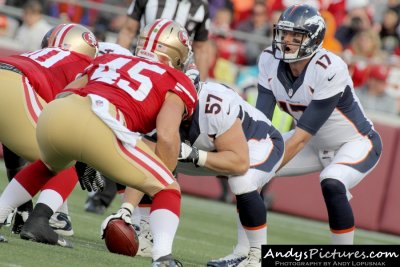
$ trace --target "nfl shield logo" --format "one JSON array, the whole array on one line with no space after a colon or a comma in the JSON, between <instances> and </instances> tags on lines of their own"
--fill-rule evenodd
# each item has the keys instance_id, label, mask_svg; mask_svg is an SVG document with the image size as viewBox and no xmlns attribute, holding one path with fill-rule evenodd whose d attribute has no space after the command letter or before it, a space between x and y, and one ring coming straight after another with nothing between
<instances>
[{"instance_id":1,"label":"nfl shield logo","mask_svg":"<svg viewBox=\"0 0 400 267\"><path fill-rule=\"evenodd\" d=\"M293 94L293 90L291 87L288 92L288 95L291 97Z\"/></svg>"}]
</instances>

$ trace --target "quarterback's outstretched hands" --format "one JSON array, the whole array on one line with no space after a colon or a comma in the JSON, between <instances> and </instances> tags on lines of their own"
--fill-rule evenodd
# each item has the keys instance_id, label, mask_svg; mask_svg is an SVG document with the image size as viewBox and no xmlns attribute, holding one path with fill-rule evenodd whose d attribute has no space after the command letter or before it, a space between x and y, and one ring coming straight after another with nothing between
<instances>
[{"instance_id":1,"label":"quarterback's outstretched hands","mask_svg":"<svg viewBox=\"0 0 400 267\"><path fill-rule=\"evenodd\" d=\"M104 220L101 225L101 238L104 239L105 235L105 231L107 227L109 222L116 219L122 219L125 223L130 224L132 224L131 218L132 214L133 206L127 203L123 203L121 206L121 207L117 212L112 214L105 219Z\"/></svg>"},{"instance_id":2,"label":"quarterback's outstretched hands","mask_svg":"<svg viewBox=\"0 0 400 267\"><path fill-rule=\"evenodd\" d=\"M100 173L96 170L85 163L77 161L75 165L75 169L78 177L79 182L81 186L82 190L87 190L88 192L92 192L103 191L105 184L105 183Z\"/></svg>"},{"instance_id":3,"label":"quarterback's outstretched hands","mask_svg":"<svg viewBox=\"0 0 400 267\"><path fill-rule=\"evenodd\" d=\"M178 160L178 161L183 162L192 162L197 166L204 166L206 161L207 156L207 152L200 150L196 147L195 146L191 146L183 142L182 141Z\"/></svg>"}]
</instances>

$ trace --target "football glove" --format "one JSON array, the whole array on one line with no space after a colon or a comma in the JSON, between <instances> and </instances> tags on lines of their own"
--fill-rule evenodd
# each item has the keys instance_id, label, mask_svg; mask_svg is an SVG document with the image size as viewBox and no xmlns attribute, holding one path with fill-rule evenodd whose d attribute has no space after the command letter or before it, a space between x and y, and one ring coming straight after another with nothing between
<instances>
[{"instance_id":1,"label":"football glove","mask_svg":"<svg viewBox=\"0 0 400 267\"><path fill-rule=\"evenodd\" d=\"M105 184L104 180L99 172L93 168L82 162L77 161L75 165L75 169L78 176L78 179L81 186L82 190L87 190L88 192L92 192L103 191Z\"/></svg>"},{"instance_id":2,"label":"football glove","mask_svg":"<svg viewBox=\"0 0 400 267\"><path fill-rule=\"evenodd\" d=\"M178 161L183 162L192 162L197 166L204 166L206 161L207 156L207 152L198 149L197 147L188 145L188 144L182 142L178 159Z\"/></svg>"},{"instance_id":3,"label":"football glove","mask_svg":"<svg viewBox=\"0 0 400 267\"><path fill-rule=\"evenodd\" d=\"M198 90L200 82L200 74L198 70L196 65L194 64L189 64L185 72L186 76L191 80L195 87L198 92Z\"/></svg>"},{"instance_id":4,"label":"football glove","mask_svg":"<svg viewBox=\"0 0 400 267\"><path fill-rule=\"evenodd\" d=\"M121 206L121 207L117 212L112 214L109 216L102 222L101 227L101 238L104 239L105 235L105 231L107 227L109 222L116 219L122 219L125 223L130 224L132 224L131 218L132 214L133 207L131 204L127 203L123 203Z\"/></svg>"}]
</instances>

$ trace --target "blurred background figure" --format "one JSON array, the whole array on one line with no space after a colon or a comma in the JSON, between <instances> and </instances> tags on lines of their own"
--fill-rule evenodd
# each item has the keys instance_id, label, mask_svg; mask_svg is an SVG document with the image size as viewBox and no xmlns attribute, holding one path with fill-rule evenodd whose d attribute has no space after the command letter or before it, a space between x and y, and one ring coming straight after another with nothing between
<instances>
[{"instance_id":1,"label":"blurred background figure","mask_svg":"<svg viewBox=\"0 0 400 267\"><path fill-rule=\"evenodd\" d=\"M322 17L324 18L326 25L326 31L324 40L323 44L323 48L329 50L334 53L339 54L343 51L343 47L339 40L335 38L336 26L336 22L334 17L331 12L327 10L323 10L320 12Z\"/></svg>"},{"instance_id":2,"label":"blurred background figure","mask_svg":"<svg viewBox=\"0 0 400 267\"><path fill-rule=\"evenodd\" d=\"M346 0L346 11L347 13L337 30L335 36L341 43L345 49L350 43L353 37L360 31L372 28L372 12L369 6L369 0Z\"/></svg>"},{"instance_id":3,"label":"blurred background figure","mask_svg":"<svg viewBox=\"0 0 400 267\"><path fill-rule=\"evenodd\" d=\"M26 2L23 8L23 22L21 26L17 30L15 38L16 42L20 45L21 50L27 51L31 51L40 49L43 36L53 27L43 18L43 6L39 1L35 0L30 0Z\"/></svg>"},{"instance_id":4,"label":"blurred background figure","mask_svg":"<svg viewBox=\"0 0 400 267\"><path fill-rule=\"evenodd\" d=\"M365 30L361 30L356 33L347 49L346 48L343 55L342 55L345 61L349 66L349 68L355 88L362 86L365 83L368 76L369 66L370 64L383 63L387 56L385 52L381 49L381 41L379 37L378 33L371 29L367 29Z\"/></svg>"},{"instance_id":5,"label":"blurred background figure","mask_svg":"<svg viewBox=\"0 0 400 267\"><path fill-rule=\"evenodd\" d=\"M249 18L241 22L236 28L236 30L254 34L257 35L267 37L271 36L272 32L272 28L269 22L267 15L267 11L265 3L265 0L255 0L252 12ZM246 61L246 65L253 65L257 64L258 57L262 51L266 46L265 44L260 44L255 42L251 40L245 42Z\"/></svg>"},{"instance_id":6,"label":"blurred background figure","mask_svg":"<svg viewBox=\"0 0 400 267\"><path fill-rule=\"evenodd\" d=\"M382 112L390 114L399 115L399 101L396 97L390 96L387 92L387 87L388 85L387 80L391 70L390 67L383 65L371 65L369 73L368 78L365 84L356 91L356 93L360 100L363 106L366 111L375 111Z\"/></svg>"},{"instance_id":7,"label":"blurred background figure","mask_svg":"<svg viewBox=\"0 0 400 267\"><path fill-rule=\"evenodd\" d=\"M381 24L381 29L379 34L382 44L382 49L389 53L391 53L398 47L400 42L399 33L399 14L395 9L389 8L384 12Z\"/></svg>"},{"instance_id":8,"label":"blurred background figure","mask_svg":"<svg viewBox=\"0 0 400 267\"><path fill-rule=\"evenodd\" d=\"M0 14L0 37L9 38L14 38L14 36L18 27L19 27L19 23L18 20L12 17L6 15Z\"/></svg>"}]
</instances>

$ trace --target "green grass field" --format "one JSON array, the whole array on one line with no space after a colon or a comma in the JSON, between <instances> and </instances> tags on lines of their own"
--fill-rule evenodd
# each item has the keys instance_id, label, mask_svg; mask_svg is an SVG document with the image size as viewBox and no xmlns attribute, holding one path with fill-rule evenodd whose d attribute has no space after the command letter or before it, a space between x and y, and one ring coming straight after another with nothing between
<instances>
[{"instance_id":1,"label":"green grass field","mask_svg":"<svg viewBox=\"0 0 400 267\"><path fill-rule=\"evenodd\" d=\"M109 253L105 246L104 241L100 239L100 225L103 219L110 213L118 209L120 203L117 198L108 210L106 215L102 216L85 212L83 207L87 192L82 191L78 185L68 201L75 235L69 239L73 242L74 248L70 249L36 243L22 240L16 235L12 235L9 228L3 227L0 232L9 239L8 243L0 244L0 266L16 267L21 266L116 266L150 266L150 259L138 257L133 258ZM232 251L236 239L235 228L234 205L183 195L181 223L174 244L174 255L186 266L204 266L209 259L224 256ZM269 244L328 244L330 238L327 224L272 212L268 212L268 219L269 230L268 239ZM400 237L357 229L355 243L360 244L400 244ZM4 163L0 160L0 189L4 188L7 180L5 176Z\"/></svg>"}]
</instances>

